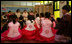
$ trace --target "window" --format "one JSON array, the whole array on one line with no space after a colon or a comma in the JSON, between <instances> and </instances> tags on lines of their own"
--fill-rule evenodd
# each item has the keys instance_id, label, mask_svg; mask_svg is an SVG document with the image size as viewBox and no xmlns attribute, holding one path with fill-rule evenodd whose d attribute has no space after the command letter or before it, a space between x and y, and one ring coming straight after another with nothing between
<instances>
[{"instance_id":1,"label":"window","mask_svg":"<svg viewBox=\"0 0 72 44\"><path fill-rule=\"evenodd\" d=\"M57 1L57 9L59 9L59 1Z\"/></svg>"},{"instance_id":2,"label":"window","mask_svg":"<svg viewBox=\"0 0 72 44\"><path fill-rule=\"evenodd\" d=\"M69 5L71 6L71 1L69 1Z\"/></svg>"},{"instance_id":3,"label":"window","mask_svg":"<svg viewBox=\"0 0 72 44\"><path fill-rule=\"evenodd\" d=\"M41 1L41 4L43 4L43 1Z\"/></svg>"},{"instance_id":4,"label":"window","mask_svg":"<svg viewBox=\"0 0 72 44\"><path fill-rule=\"evenodd\" d=\"M35 5L40 5L40 3L36 3Z\"/></svg>"},{"instance_id":5,"label":"window","mask_svg":"<svg viewBox=\"0 0 72 44\"><path fill-rule=\"evenodd\" d=\"M36 4L36 2L33 2L33 6L37 5Z\"/></svg>"},{"instance_id":6,"label":"window","mask_svg":"<svg viewBox=\"0 0 72 44\"><path fill-rule=\"evenodd\" d=\"M55 10L59 10L59 1L55 1Z\"/></svg>"},{"instance_id":7,"label":"window","mask_svg":"<svg viewBox=\"0 0 72 44\"><path fill-rule=\"evenodd\" d=\"M54 1L48 1L48 3L52 3Z\"/></svg>"},{"instance_id":8,"label":"window","mask_svg":"<svg viewBox=\"0 0 72 44\"><path fill-rule=\"evenodd\" d=\"M32 6L32 2L27 2L27 6Z\"/></svg>"},{"instance_id":9,"label":"window","mask_svg":"<svg viewBox=\"0 0 72 44\"><path fill-rule=\"evenodd\" d=\"M69 5L71 6L71 1L69 1ZM71 12L72 11L68 12L71 13Z\"/></svg>"},{"instance_id":10,"label":"window","mask_svg":"<svg viewBox=\"0 0 72 44\"><path fill-rule=\"evenodd\" d=\"M48 4L48 1L44 1L44 4Z\"/></svg>"},{"instance_id":11,"label":"window","mask_svg":"<svg viewBox=\"0 0 72 44\"><path fill-rule=\"evenodd\" d=\"M26 2L21 2L21 6L26 6Z\"/></svg>"}]
</instances>

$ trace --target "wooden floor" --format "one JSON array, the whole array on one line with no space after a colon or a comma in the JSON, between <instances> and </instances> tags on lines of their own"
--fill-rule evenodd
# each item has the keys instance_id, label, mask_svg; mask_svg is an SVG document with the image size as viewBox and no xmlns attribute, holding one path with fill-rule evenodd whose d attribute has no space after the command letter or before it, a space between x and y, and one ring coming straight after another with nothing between
<instances>
[{"instance_id":1,"label":"wooden floor","mask_svg":"<svg viewBox=\"0 0 72 44\"><path fill-rule=\"evenodd\" d=\"M23 38L20 39L15 41L1 41L1 43L45 43L47 42L43 42L32 40L21 39Z\"/></svg>"},{"instance_id":2,"label":"wooden floor","mask_svg":"<svg viewBox=\"0 0 72 44\"><path fill-rule=\"evenodd\" d=\"M46 42L42 42L34 40L29 40L21 38L21 39L14 41L1 41L1 43L48 43ZM1 26L3 27L3 23Z\"/></svg>"},{"instance_id":3,"label":"wooden floor","mask_svg":"<svg viewBox=\"0 0 72 44\"><path fill-rule=\"evenodd\" d=\"M34 40L29 40L21 38L22 39L19 39L15 41L1 41L1 43L48 43L46 42L42 42ZM52 41L52 43L53 43L53 42Z\"/></svg>"}]
</instances>

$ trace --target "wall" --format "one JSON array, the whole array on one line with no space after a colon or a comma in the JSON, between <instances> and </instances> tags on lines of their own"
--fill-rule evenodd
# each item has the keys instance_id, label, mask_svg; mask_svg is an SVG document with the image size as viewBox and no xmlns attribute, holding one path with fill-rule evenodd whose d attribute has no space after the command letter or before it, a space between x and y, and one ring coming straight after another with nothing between
<instances>
[{"instance_id":1,"label":"wall","mask_svg":"<svg viewBox=\"0 0 72 44\"><path fill-rule=\"evenodd\" d=\"M32 10L33 11L34 11L34 7L32 6L22 6L10 5L1 5L1 12L8 12L10 9L13 13L14 12L18 9L20 9L21 13L22 12L25 10L29 11L28 12ZM3 10L3 8L5 9L7 10Z\"/></svg>"},{"instance_id":2,"label":"wall","mask_svg":"<svg viewBox=\"0 0 72 44\"><path fill-rule=\"evenodd\" d=\"M36 4L37 3L41 3L39 2L27 1L1 1L1 11L4 12L9 12L7 11L12 10L12 12L14 12L19 8L21 11L26 10L28 11L33 10L34 12L34 7ZM7 10L2 10L2 8L5 8Z\"/></svg>"}]
</instances>

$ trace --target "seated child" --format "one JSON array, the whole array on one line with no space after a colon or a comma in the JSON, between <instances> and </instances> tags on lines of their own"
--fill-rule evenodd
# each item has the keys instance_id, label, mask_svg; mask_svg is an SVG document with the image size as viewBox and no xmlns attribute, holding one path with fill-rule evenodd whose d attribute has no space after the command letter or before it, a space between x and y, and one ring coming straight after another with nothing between
<instances>
[{"instance_id":1,"label":"seated child","mask_svg":"<svg viewBox=\"0 0 72 44\"><path fill-rule=\"evenodd\" d=\"M25 20L24 22L23 17L22 14L19 18L19 22L21 27L22 30L25 24Z\"/></svg>"}]
</instances>

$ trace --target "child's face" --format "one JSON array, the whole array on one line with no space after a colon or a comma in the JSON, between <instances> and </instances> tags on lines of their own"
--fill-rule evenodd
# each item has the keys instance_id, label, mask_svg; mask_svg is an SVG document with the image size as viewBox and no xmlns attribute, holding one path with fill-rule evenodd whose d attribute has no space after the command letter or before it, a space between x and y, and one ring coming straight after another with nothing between
<instances>
[{"instance_id":1,"label":"child's face","mask_svg":"<svg viewBox=\"0 0 72 44\"><path fill-rule=\"evenodd\" d=\"M63 16L67 11L66 10L62 9Z\"/></svg>"}]
</instances>

